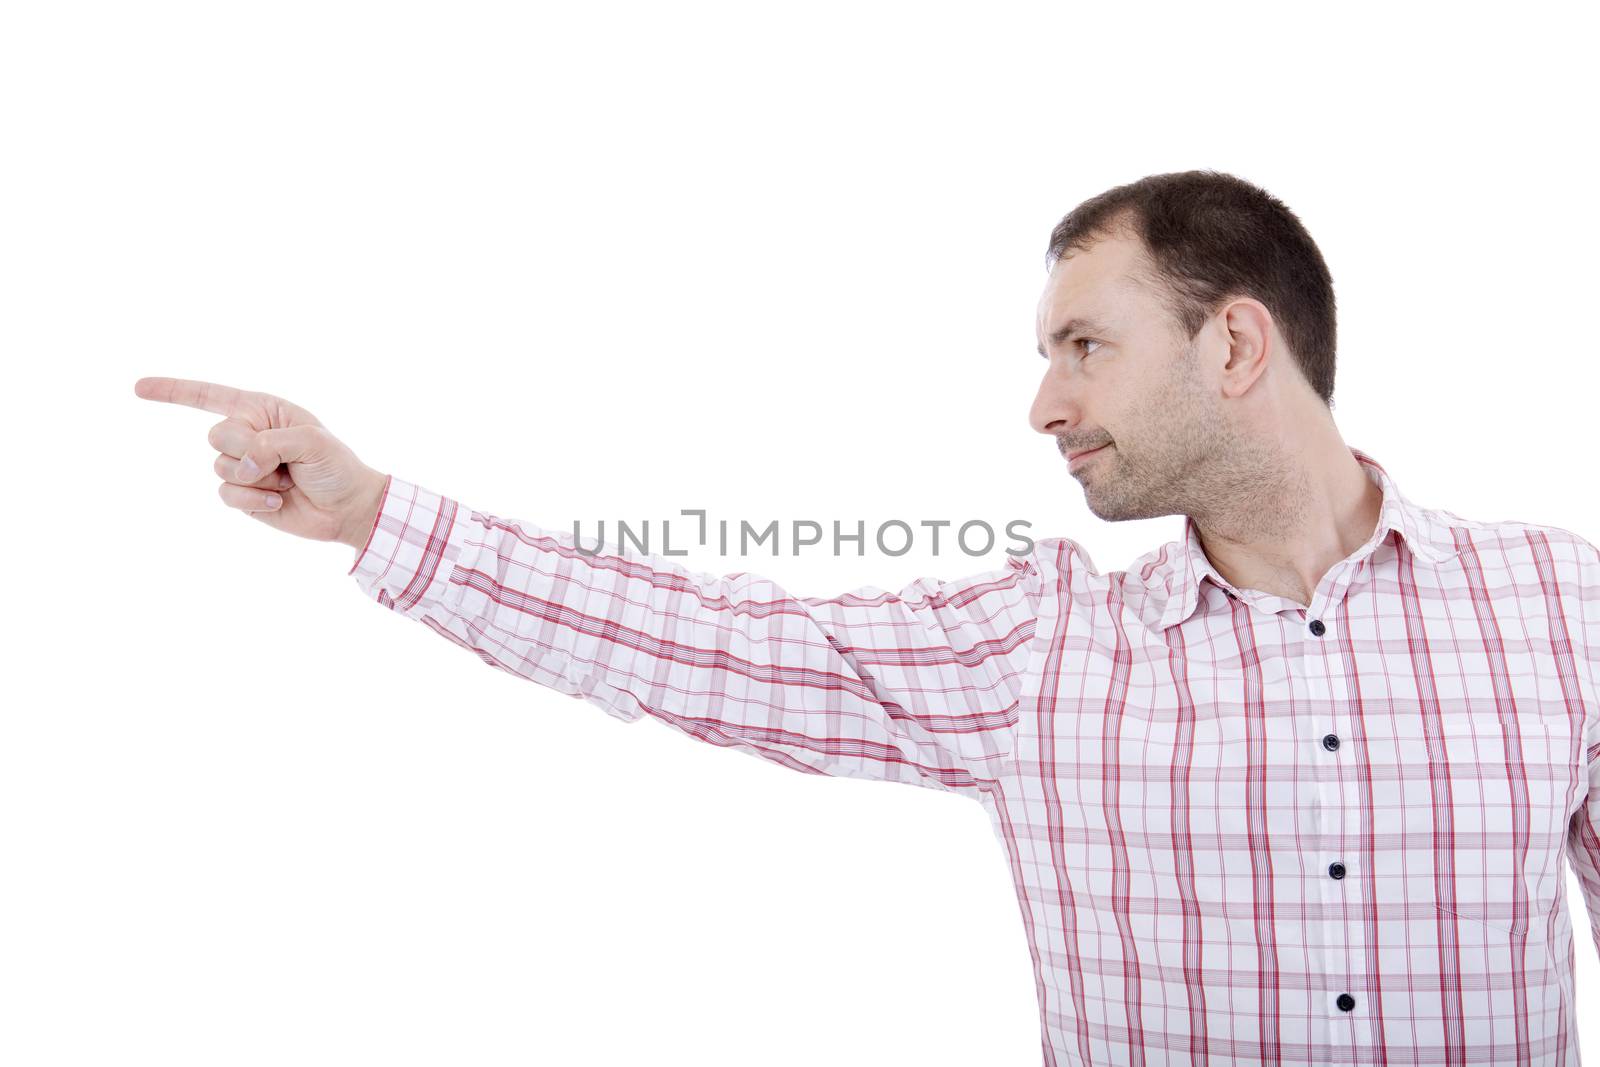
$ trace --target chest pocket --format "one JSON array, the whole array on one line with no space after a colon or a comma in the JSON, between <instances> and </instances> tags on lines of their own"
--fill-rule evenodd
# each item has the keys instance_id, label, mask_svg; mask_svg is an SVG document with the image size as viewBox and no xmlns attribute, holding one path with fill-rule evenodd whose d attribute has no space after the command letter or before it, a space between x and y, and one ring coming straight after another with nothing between
<instances>
[{"instance_id":1,"label":"chest pocket","mask_svg":"<svg viewBox=\"0 0 1600 1067\"><path fill-rule=\"evenodd\" d=\"M1530 900L1530 915L1528 919L1518 920L1511 914L1513 910L1511 889L1508 883L1502 899L1492 903L1479 904L1458 902L1452 907L1436 904L1437 911L1447 916L1483 927L1492 932L1513 936L1528 933L1533 918Z\"/></svg>"},{"instance_id":2,"label":"chest pocket","mask_svg":"<svg viewBox=\"0 0 1600 1067\"><path fill-rule=\"evenodd\" d=\"M1448 844L1453 853L1453 884L1435 905L1440 913L1456 921L1461 946L1510 946L1513 938L1532 933L1537 941L1564 887L1562 855L1568 803L1576 786L1569 721L1564 712L1554 716L1531 700L1518 703L1514 722L1504 727L1492 699L1477 702L1471 711L1442 711L1428 727L1421 714L1397 717L1393 740L1372 739L1369 749L1375 775L1389 780L1396 794L1386 798L1406 811L1428 814L1404 819L1403 847L1414 854L1432 856ZM1515 903L1520 892L1525 903L1521 915Z\"/></svg>"}]
</instances>

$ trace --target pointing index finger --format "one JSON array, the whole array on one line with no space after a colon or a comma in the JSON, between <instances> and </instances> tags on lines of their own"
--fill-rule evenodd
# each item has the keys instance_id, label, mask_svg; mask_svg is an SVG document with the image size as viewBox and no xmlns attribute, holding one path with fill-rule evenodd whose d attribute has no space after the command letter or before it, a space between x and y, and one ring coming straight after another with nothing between
<instances>
[{"instance_id":1,"label":"pointing index finger","mask_svg":"<svg viewBox=\"0 0 1600 1067\"><path fill-rule=\"evenodd\" d=\"M134 382L136 395L145 399L189 406L232 417L240 410L245 393L234 387L203 381L165 377L143 377Z\"/></svg>"}]
</instances>

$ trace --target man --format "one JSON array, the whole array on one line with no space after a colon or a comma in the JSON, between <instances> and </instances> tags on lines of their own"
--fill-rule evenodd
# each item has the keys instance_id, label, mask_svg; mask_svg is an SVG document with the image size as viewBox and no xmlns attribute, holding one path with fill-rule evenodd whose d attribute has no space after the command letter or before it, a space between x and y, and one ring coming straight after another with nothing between
<instances>
[{"instance_id":1,"label":"man","mask_svg":"<svg viewBox=\"0 0 1600 1067\"><path fill-rule=\"evenodd\" d=\"M1082 203L1053 231L1036 326L1047 368L1031 412L1034 428L1056 440L1094 513L1110 521L1184 514L1184 536L1104 575L1073 540L1054 537L984 575L825 599L797 597L756 576L710 577L649 555L579 552L571 537L482 512L364 465L304 411L275 397L164 377L140 379L137 394L227 415L211 432L223 500L282 530L357 548L352 571L364 592L505 670L594 703L626 722L650 715L691 736L810 773L882 779L961 793L984 805L1008 854L1035 966L1046 1064L1329 1063L1578 1064L1572 927L1564 896L1564 858L1575 866L1600 946L1600 550L1557 527L1473 521L1411 503L1379 462L1344 443L1331 416L1336 310L1328 268L1300 222L1278 199L1228 174L1188 172L1150 176Z\"/></svg>"}]
</instances>

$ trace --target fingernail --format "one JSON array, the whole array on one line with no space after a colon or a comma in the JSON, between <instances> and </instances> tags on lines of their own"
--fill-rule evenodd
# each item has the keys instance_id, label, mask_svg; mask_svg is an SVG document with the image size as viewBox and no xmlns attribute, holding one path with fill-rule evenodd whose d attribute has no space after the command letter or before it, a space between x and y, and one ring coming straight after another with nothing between
<instances>
[{"instance_id":1,"label":"fingernail","mask_svg":"<svg viewBox=\"0 0 1600 1067\"><path fill-rule=\"evenodd\" d=\"M281 504L281 497L275 494L265 496L263 507L268 510L273 510L278 508Z\"/></svg>"},{"instance_id":2,"label":"fingernail","mask_svg":"<svg viewBox=\"0 0 1600 1067\"><path fill-rule=\"evenodd\" d=\"M236 475L241 482L250 482L256 480L260 475L260 469L249 456L245 456L238 465Z\"/></svg>"}]
</instances>

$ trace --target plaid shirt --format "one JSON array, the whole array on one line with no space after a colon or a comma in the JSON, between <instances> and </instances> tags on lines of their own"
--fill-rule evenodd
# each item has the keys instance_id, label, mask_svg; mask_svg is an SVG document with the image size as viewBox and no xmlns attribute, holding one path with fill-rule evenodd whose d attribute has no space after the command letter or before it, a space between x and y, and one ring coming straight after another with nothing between
<instances>
[{"instance_id":1,"label":"plaid shirt","mask_svg":"<svg viewBox=\"0 0 1600 1067\"><path fill-rule=\"evenodd\" d=\"M760 576L697 574L653 555L579 552L570 536L480 512L391 476L372 535L350 571L367 594L510 673L591 702L625 722L650 716L687 735L807 773L887 780L964 794L984 805L1009 862L1033 959L1045 1064L1578 1064L1572 927L1564 891L1564 862L1573 863L1600 946L1600 551L1576 534L1554 527L1468 520L1412 504L1371 456L1351 450L1384 495L1378 526L1365 544L1325 573L1306 608L1283 597L1231 586L1204 556L1194 526L1124 569L1101 574L1072 539L1048 539L998 569L955 581L920 580L894 593L868 587L834 598L797 597Z\"/></svg>"}]
</instances>

